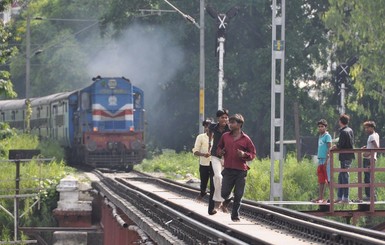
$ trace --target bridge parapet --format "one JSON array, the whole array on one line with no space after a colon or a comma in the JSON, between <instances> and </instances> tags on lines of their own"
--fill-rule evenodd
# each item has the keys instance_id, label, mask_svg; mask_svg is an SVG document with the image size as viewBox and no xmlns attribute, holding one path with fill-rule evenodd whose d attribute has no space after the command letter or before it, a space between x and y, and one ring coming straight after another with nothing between
<instances>
[{"instance_id":1,"label":"bridge parapet","mask_svg":"<svg viewBox=\"0 0 385 245\"><path fill-rule=\"evenodd\" d=\"M72 176L67 176L61 180L59 185L57 187L57 191L60 192L60 199L58 202L58 207L53 211L54 215L58 221L60 227L90 227L91 225L92 202L88 200L84 201L79 199L79 187L77 179Z\"/></svg>"}]
</instances>

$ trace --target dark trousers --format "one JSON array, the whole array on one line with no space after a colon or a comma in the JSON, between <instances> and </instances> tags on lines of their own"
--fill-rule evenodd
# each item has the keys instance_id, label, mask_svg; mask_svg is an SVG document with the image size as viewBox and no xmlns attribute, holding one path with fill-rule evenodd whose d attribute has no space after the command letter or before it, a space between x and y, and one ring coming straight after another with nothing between
<instances>
[{"instance_id":1,"label":"dark trousers","mask_svg":"<svg viewBox=\"0 0 385 245\"><path fill-rule=\"evenodd\" d=\"M370 183L370 172L364 172L364 183ZM363 161L363 167L366 168L370 168L370 159L368 159L364 158ZM366 197L370 197L370 187L365 187L365 193ZM376 192L375 195L376 197Z\"/></svg>"},{"instance_id":2,"label":"dark trousers","mask_svg":"<svg viewBox=\"0 0 385 245\"><path fill-rule=\"evenodd\" d=\"M338 184L349 184L349 173L347 172L340 172L338 176ZM348 199L349 197L349 188L339 188L337 193L338 199ZM340 165L341 169L346 169L350 168L352 161L353 160L342 160L344 161L340 161Z\"/></svg>"},{"instance_id":3,"label":"dark trousers","mask_svg":"<svg viewBox=\"0 0 385 245\"><path fill-rule=\"evenodd\" d=\"M215 207L215 201L213 199L215 189L213 177L214 177L214 170L213 172L211 161L210 163L210 171L209 175L210 183L210 192L209 199L208 212L210 215L213 211Z\"/></svg>"},{"instance_id":4,"label":"dark trousers","mask_svg":"<svg viewBox=\"0 0 385 245\"><path fill-rule=\"evenodd\" d=\"M233 206L232 209L231 218L238 218L239 216L239 212L241 204L241 201L244 193L246 181L247 173L247 171L232 169L225 168L222 172L223 179L222 181L222 185L221 196L225 199L224 203L230 199L231 192L234 188Z\"/></svg>"},{"instance_id":5,"label":"dark trousers","mask_svg":"<svg viewBox=\"0 0 385 245\"><path fill-rule=\"evenodd\" d=\"M199 169L200 175L200 182L201 180L200 187L200 194L202 197L207 193L206 191L208 184L208 183L210 176L210 172L212 172L212 168L209 164L209 166L204 166L200 165Z\"/></svg>"}]
</instances>

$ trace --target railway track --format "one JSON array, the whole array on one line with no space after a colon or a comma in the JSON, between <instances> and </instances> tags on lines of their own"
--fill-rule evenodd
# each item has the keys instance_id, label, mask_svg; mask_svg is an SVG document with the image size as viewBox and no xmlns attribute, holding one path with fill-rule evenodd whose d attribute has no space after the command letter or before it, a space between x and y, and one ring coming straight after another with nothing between
<instances>
[{"instance_id":1,"label":"railway track","mask_svg":"<svg viewBox=\"0 0 385 245\"><path fill-rule=\"evenodd\" d=\"M195 188L169 180L156 178L136 172L125 174L102 173L101 171L94 171L101 181L93 183L94 187L130 217L139 226L146 231L151 238L161 244L274 244L278 241L289 244L385 244L385 234L378 232L339 223L282 208L249 201L244 201L241 210L242 219L248 222L237 226L221 219L220 215L208 216L206 207L203 212L199 210L199 205L193 201L199 192ZM196 206L192 208L174 201L177 199L179 202L183 201ZM176 195L171 198L171 194Z\"/></svg>"}]
</instances>

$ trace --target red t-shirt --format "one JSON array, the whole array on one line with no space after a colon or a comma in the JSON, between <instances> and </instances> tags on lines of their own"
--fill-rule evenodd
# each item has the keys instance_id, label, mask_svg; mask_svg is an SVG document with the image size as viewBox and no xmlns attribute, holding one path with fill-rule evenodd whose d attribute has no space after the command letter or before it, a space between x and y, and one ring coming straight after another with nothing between
<instances>
[{"instance_id":1,"label":"red t-shirt","mask_svg":"<svg viewBox=\"0 0 385 245\"><path fill-rule=\"evenodd\" d=\"M246 162L254 159L256 155L256 150L254 145L249 136L242 132L241 133L241 137L235 141L230 132L225 132L222 136L218 144L217 153L218 155L223 149L225 150L224 159L224 168L236 169L241 170L247 171L249 168ZM245 152L245 156L241 158L238 155L237 151L238 149Z\"/></svg>"}]
</instances>

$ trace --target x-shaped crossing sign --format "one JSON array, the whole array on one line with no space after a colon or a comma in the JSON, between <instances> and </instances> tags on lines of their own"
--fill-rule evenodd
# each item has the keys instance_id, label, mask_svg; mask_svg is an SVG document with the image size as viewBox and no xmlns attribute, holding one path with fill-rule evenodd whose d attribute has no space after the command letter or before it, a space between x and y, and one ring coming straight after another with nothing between
<instances>
[{"instance_id":1,"label":"x-shaped crossing sign","mask_svg":"<svg viewBox=\"0 0 385 245\"><path fill-rule=\"evenodd\" d=\"M349 66L346 64L340 64L339 69L340 67L338 75L341 76L348 76L349 74Z\"/></svg>"},{"instance_id":2,"label":"x-shaped crossing sign","mask_svg":"<svg viewBox=\"0 0 385 245\"><path fill-rule=\"evenodd\" d=\"M217 16L219 21L219 25L218 29L226 29L227 22L226 24L226 21L225 23L226 19L227 16L223 14L220 14Z\"/></svg>"}]
</instances>

